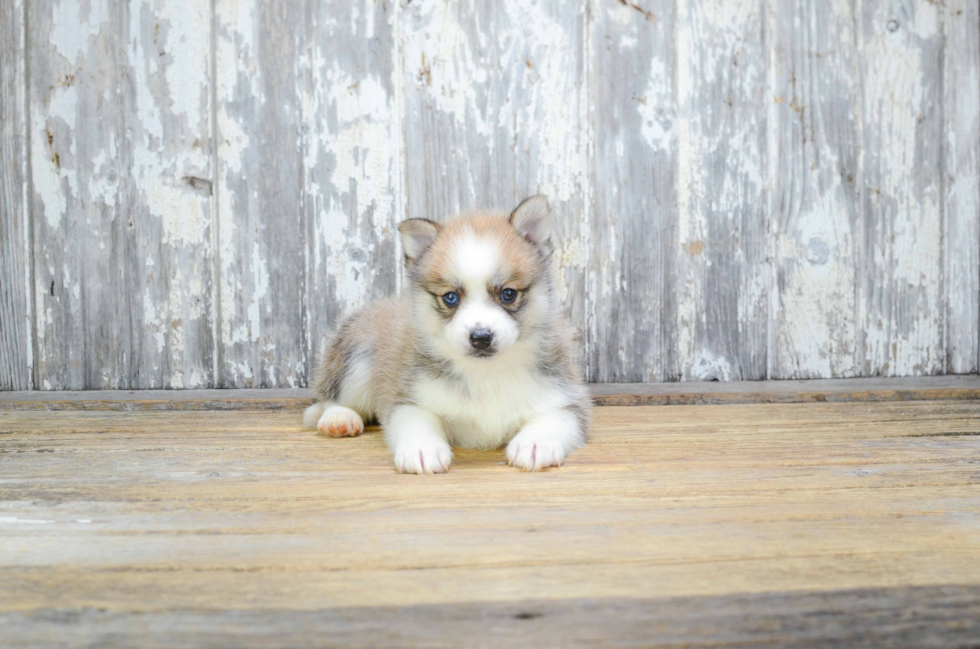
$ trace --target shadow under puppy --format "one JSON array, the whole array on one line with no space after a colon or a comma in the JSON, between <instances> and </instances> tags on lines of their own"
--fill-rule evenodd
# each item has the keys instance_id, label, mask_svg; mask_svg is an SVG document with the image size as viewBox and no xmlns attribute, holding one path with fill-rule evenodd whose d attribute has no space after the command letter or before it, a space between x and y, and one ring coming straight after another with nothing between
<instances>
[{"instance_id":1,"label":"shadow under puppy","mask_svg":"<svg viewBox=\"0 0 980 649\"><path fill-rule=\"evenodd\" d=\"M399 224L409 283L404 295L369 304L346 319L333 336L321 363L315 388L318 401L304 413L304 425L335 437L360 435L366 420L378 419L399 471L409 473L439 473L447 471L453 458L451 447L497 448L506 443L506 458L511 465L530 471L560 464L566 455L585 442L591 403L577 369L575 348L554 293L550 259L552 253L550 211L546 197L536 196L523 201L512 213L475 213L441 224L423 219L409 219Z\"/></svg>"}]
</instances>

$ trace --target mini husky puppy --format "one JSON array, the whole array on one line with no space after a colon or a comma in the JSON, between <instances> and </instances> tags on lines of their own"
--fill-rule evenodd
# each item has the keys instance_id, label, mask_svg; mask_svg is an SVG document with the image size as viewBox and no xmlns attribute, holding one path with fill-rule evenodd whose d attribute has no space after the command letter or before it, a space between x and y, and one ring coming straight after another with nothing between
<instances>
[{"instance_id":1,"label":"mini husky puppy","mask_svg":"<svg viewBox=\"0 0 980 649\"><path fill-rule=\"evenodd\" d=\"M366 420L379 420L398 471L406 473L441 473L447 471L453 458L451 446L493 449L505 444L509 464L531 472L560 464L566 455L585 442L591 402L577 371L575 351L556 300L550 267L551 241L550 207L543 195L525 199L512 213L477 213L440 224L424 219L408 219L399 225L409 284L404 294L362 308L340 324L322 359L315 388L318 401L304 413L304 425L334 437L360 435Z\"/></svg>"}]
</instances>

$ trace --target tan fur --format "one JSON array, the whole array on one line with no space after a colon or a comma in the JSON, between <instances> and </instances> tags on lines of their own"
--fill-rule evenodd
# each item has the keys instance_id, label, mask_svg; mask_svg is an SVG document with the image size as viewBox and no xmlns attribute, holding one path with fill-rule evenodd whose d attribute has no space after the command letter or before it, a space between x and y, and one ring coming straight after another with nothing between
<instances>
[{"instance_id":1,"label":"tan fur","mask_svg":"<svg viewBox=\"0 0 980 649\"><path fill-rule=\"evenodd\" d=\"M327 347L327 352L318 372L315 390L319 399L337 401L343 405L353 406L343 403L337 382L345 370L345 355L350 361L358 353L371 350L375 354L369 388L373 398L373 409L369 410L354 407L365 420L380 419L379 414L386 411L403 396L403 378L411 367L412 351L412 332L410 324L411 308L408 296L388 298L366 306L347 319Z\"/></svg>"},{"instance_id":2,"label":"tan fur","mask_svg":"<svg viewBox=\"0 0 980 649\"><path fill-rule=\"evenodd\" d=\"M482 239L492 240L500 246L502 266L509 273L505 278L522 287L527 285L535 275L546 270L543 266L545 260L535 253L534 246L520 236L507 219L507 215L502 213L484 213L467 215L449 222L439 227L436 241L420 262L420 266L414 272L427 287L453 289L441 275L442 271L453 263L451 257L454 248L463 237L473 234Z\"/></svg>"}]
</instances>

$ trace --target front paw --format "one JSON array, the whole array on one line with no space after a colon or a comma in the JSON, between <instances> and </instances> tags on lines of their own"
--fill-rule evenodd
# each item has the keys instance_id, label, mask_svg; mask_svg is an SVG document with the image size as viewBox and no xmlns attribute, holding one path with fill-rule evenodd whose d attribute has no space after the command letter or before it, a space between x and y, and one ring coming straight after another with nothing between
<instances>
[{"instance_id":1,"label":"front paw","mask_svg":"<svg viewBox=\"0 0 980 649\"><path fill-rule=\"evenodd\" d=\"M437 438L407 440L399 444L394 454L394 463L397 470L402 473L425 474L447 473L453 457L449 444L444 440Z\"/></svg>"},{"instance_id":2,"label":"front paw","mask_svg":"<svg viewBox=\"0 0 980 649\"><path fill-rule=\"evenodd\" d=\"M548 435L539 434L531 430L525 430L516 436L508 445L506 449L506 455L509 465L528 471L537 471L547 467L559 466L566 455L565 447L561 442Z\"/></svg>"}]
</instances>

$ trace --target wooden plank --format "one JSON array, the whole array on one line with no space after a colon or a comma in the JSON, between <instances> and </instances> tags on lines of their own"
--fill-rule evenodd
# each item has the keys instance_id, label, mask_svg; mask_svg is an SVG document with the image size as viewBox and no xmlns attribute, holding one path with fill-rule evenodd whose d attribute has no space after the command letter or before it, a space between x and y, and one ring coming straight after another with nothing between
<instances>
[{"instance_id":1,"label":"wooden plank","mask_svg":"<svg viewBox=\"0 0 980 649\"><path fill-rule=\"evenodd\" d=\"M643 405L703 405L779 403L911 401L934 400L980 400L980 376L941 376L937 377L846 379L764 382L681 382L654 384L594 384L589 387L596 405L632 406ZM106 410L135 411L268 410L297 410L307 408L313 397L308 390L286 389L232 389L228 390L35 392L28 391L0 393L0 410L97 411Z\"/></svg>"},{"instance_id":2,"label":"wooden plank","mask_svg":"<svg viewBox=\"0 0 980 649\"><path fill-rule=\"evenodd\" d=\"M768 102L766 19L762 2L731 2L719 0L679 3L674 37L676 45L678 110L678 240L673 244L672 317L666 334L671 341L667 380L731 380L767 378L768 262L768 219L765 196L767 177L766 141Z\"/></svg>"},{"instance_id":3,"label":"wooden plank","mask_svg":"<svg viewBox=\"0 0 980 649\"><path fill-rule=\"evenodd\" d=\"M314 394L308 389L270 388L264 389L182 390L178 391L147 390L127 391L20 391L0 393L0 410L70 410L93 411L109 410L122 411L199 411L304 409L312 403Z\"/></svg>"},{"instance_id":4,"label":"wooden plank","mask_svg":"<svg viewBox=\"0 0 980 649\"><path fill-rule=\"evenodd\" d=\"M857 50L857 28L851 2L798 1L773 3L771 19L773 96L769 98L772 133L770 150L772 187L771 202L774 279L772 291L770 378L841 378L861 375L863 366L859 335L858 309L863 225L860 196L861 77Z\"/></svg>"},{"instance_id":5,"label":"wooden plank","mask_svg":"<svg viewBox=\"0 0 980 649\"><path fill-rule=\"evenodd\" d=\"M944 132L942 122L942 19L940 6L933 3L907 3L896 0L869 0L861 4L859 42L862 81L863 149L862 194L864 216L864 268L860 272L864 375L904 376L942 373L946 364L943 335L945 307L942 290L942 173Z\"/></svg>"},{"instance_id":6,"label":"wooden plank","mask_svg":"<svg viewBox=\"0 0 980 649\"><path fill-rule=\"evenodd\" d=\"M487 208L509 210L525 197L541 192L549 197L556 225L557 292L574 325L585 342L589 307L587 295L591 191L588 157L589 130L586 67L586 3L570 4L556 0L533 3L489 3L472 0L455 0L451 2L405 3L400 7L400 47L403 64L405 165L407 216L443 220L461 211Z\"/></svg>"},{"instance_id":7,"label":"wooden plank","mask_svg":"<svg viewBox=\"0 0 980 649\"><path fill-rule=\"evenodd\" d=\"M980 402L919 402L915 403L754 405L662 408L598 408L591 442L559 469L528 475L501 464L501 451L459 451L452 471L440 477L397 476L376 428L357 438L332 441L298 429L296 412L212 413L0 412L0 448L5 472L0 497L0 621L26 643L40 644L57 632L75 628L79 640L139 638L152 634L158 644L257 646L269 641L269 625L285 624L351 645L410 644L419 627L405 617L440 626L432 641L460 645L458 636L484 622L514 633L513 620L527 621L528 638L549 637L553 643L615 626L609 639L664 637L671 642L728 644L842 638L955 638L976 628L977 589L980 583L980 480L973 464L980 446Z\"/></svg>"},{"instance_id":8,"label":"wooden plank","mask_svg":"<svg viewBox=\"0 0 980 649\"><path fill-rule=\"evenodd\" d=\"M25 99L26 83L25 27L26 5L20 0L0 0L0 390L25 390L33 387L33 352L30 262L30 228L26 203L28 176L28 136Z\"/></svg>"},{"instance_id":9,"label":"wooden plank","mask_svg":"<svg viewBox=\"0 0 980 649\"><path fill-rule=\"evenodd\" d=\"M302 4L267 0L215 0L216 47L216 124L218 144L217 203L218 276L217 335L218 355L216 384L220 387L285 387L305 385L309 363L305 328L306 306L306 228L304 213L301 85L299 66L304 15Z\"/></svg>"},{"instance_id":10,"label":"wooden plank","mask_svg":"<svg viewBox=\"0 0 980 649\"><path fill-rule=\"evenodd\" d=\"M926 377L875 379L871 378L750 382L689 382L654 384L595 384L590 386L594 401L599 405L618 406L643 405L707 405L777 403L913 401L928 400L980 400L980 376L940 376Z\"/></svg>"},{"instance_id":11,"label":"wooden plank","mask_svg":"<svg viewBox=\"0 0 980 649\"><path fill-rule=\"evenodd\" d=\"M37 387L44 389L198 387L212 385L210 218L209 22L207 6L190 0L125 4L103 1L85 3L42 1L29 5L28 55L30 80L32 195L37 344Z\"/></svg>"},{"instance_id":12,"label":"wooden plank","mask_svg":"<svg viewBox=\"0 0 980 649\"><path fill-rule=\"evenodd\" d=\"M300 71L302 84L304 173L302 196L309 249L306 273L307 327L309 368L322 351L319 345L344 316L370 299L395 294L396 274L401 265L396 249L396 223L404 218L404 208L398 196L401 132L394 85L396 60L395 19L398 4L381 2L308 2L303 23L303 41ZM306 372L294 372L290 384L306 385Z\"/></svg>"},{"instance_id":13,"label":"wooden plank","mask_svg":"<svg viewBox=\"0 0 980 649\"><path fill-rule=\"evenodd\" d=\"M671 341L664 336L664 314L671 312L672 253L676 245L677 207L677 101L674 82L675 54L672 37L675 26L674 2L646 2L638 3L601 2L594 5L592 65L590 94L595 133L595 203L590 241L590 318L589 362L592 380L602 382L644 382L664 380L667 351Z\"/></svg>"},{"instance_id":14,"label":"wooden plank","mask_svg":"<svg viewBox=\"0 0 980 649\"><path fill-rule=\"evenodd\" d=\"M943 79L945 192L944 199L946 229L943 250L945 264L946 318L946 354L945 371L952 373L970 373L980 370L980 212L980 5L967 0L948 0L943 7L944 42L942 63Z\"/></svg>"},{"instance_id":15,"label":"wooden plank","mask_svg":"<svg viewBox=\"0 0 980 649\"><path fill-rule=\"evenodd\" d=\"M66 637L79 646L105 646L111 642L122 645L148 647L178 645L183 647L216 646L264 647L268 646L321 647L326 637L334 647L358 646L366 641L385 646L541 647L560 643L566 646L645 647L688 647L969 646L980 632L980 588L973 586L926 586L865 589L811 593L773 593L708 597L639 599L625 598L484 602L443 605L297 610L174 611L143 613L96 610L65 611L49 610L0 614L0 623L11 646L63 645Z\"/></svg>"}]
</instances>

